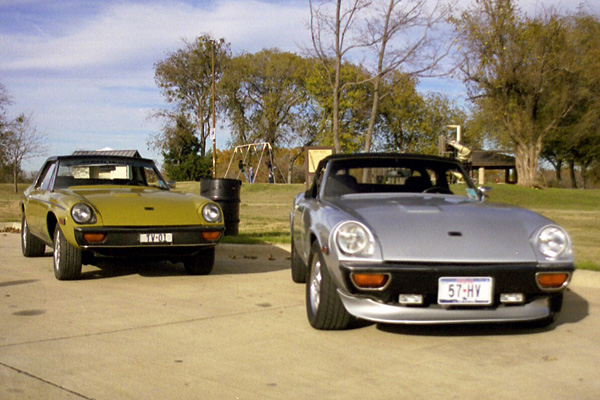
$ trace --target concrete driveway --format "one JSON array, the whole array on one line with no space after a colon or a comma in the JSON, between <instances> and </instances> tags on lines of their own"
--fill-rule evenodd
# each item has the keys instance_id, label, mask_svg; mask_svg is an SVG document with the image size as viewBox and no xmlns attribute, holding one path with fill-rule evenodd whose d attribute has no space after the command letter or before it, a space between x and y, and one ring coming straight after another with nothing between
<instances>
[{"instance_id":1,"label":"concrete driveway","mask_svg":"<svg viewBox=\"0 0 600 400\"><path fill-rule=\"evenodd\" d=\"M577 270L558 322L543 331L513 326L454 326L414 327L369 325L345 332L322 332L311 329L305 317L304 286L292 283L289 268L289 250L268 246L220 245L214 273L206 277L185 276L183 266L166 263L154 265L105 265L102 269L84 265L83 280L59 283L53 276L51 255L27 260L21 255L19 234L0 232L0 399L403 399L596 399L600 397L600 273Z\"/></svg>"}]
</instances>

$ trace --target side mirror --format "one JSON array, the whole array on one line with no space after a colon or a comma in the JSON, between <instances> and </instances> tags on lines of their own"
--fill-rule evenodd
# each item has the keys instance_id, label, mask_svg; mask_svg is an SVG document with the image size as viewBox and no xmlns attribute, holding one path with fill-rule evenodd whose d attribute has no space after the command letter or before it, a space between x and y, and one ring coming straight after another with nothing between
<instances>
[{"instance_id":1,"label":"side mirror","mask_svg":"<svg viewBox=\"0 0 600 400\"><path fill-rule=\"evenodd\" d=\"M478 187L478 192L482 202L485 198L489 197L489 193L491 192L492 188L493 187Z\"/></svg>"}]
</instances>

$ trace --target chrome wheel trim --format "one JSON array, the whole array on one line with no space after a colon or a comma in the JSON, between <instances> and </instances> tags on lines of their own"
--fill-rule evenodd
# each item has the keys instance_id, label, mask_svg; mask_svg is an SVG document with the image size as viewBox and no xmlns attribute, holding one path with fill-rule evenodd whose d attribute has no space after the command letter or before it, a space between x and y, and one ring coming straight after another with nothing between
<instances>
[{"instance_id":1,"label":"chrome wheel trim","mask_svg":"<svg viewBox=\"0 0 600 400\"><path fill-rule=\"evenodd\" d=\"M57 229L57 232L55 236L54 251L54 269L58 271L59 270L60 262L60 250L61 246L60 233Z\"/></svg>"},{"instance_id":2,"label":"chrome wheel trim","mask_svg":"<svg viewBox=\"0 0 600 400\"><path fill-rule=\"evenodd\" d=\"M25 221L25 217L23 220L23 225L21 231L21 235L24 249L25 248L27 247L27 228L28 230L26 219Z\"/></svg>"},{"instance_id":3,"label":"chrome wheel trim","mask_svg":"<svg viewBox=\"0 0 600 400\"><path fill-rule=\"evenodd\" d=\"M313 256L317 259L314 263L311 273L310 286L309 292L310 296L310 302L313 313L317 312L319 308L320 302L321 287L322 283L321 263L318 259L318 255Z\"/></svg>"}]
</instances>

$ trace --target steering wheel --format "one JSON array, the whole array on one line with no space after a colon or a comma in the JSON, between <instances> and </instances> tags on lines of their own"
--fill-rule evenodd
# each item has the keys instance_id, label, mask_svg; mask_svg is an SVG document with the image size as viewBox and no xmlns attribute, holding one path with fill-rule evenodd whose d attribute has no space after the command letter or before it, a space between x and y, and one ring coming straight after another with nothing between
<instances>
[{"instance_id":1,"label":"steering wheel","mask_svg":"<svg viewBox=\"0 0 600 400\"><path fill-rule=\"evenodd\" d=\"M454 193L447 188L437 186L433 186L423 191L423 193L431 193L448 194L452 195Z\"/></svg>"}]
</instances>

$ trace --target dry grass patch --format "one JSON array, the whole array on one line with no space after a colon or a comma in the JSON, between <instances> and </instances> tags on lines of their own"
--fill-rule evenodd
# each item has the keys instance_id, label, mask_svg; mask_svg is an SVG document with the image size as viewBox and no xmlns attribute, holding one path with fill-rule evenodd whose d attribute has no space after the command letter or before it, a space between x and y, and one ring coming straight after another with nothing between
<instances>
[{"instance_id":1,"label":"dry grass patch","mask_svg":"<svg viewBox=\"0 0 600 400\"><path fill-rule=\"evenodd\" d=\"M30 184L19 184L18 187L19 192L14 194L14 185L5 183L0 185L0 222L21 222L21 213L19 205L20 199L23 192Z\"/></svg>"}]
</instances>

